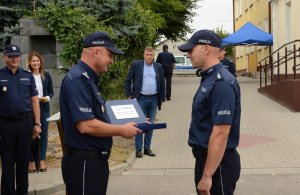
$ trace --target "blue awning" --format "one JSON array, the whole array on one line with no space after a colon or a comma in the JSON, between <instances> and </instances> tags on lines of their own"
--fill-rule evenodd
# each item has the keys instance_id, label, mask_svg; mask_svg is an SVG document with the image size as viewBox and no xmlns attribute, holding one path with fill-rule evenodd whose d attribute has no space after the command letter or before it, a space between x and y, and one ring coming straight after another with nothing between
<instances>
[{"instance_id":1,"label":"blue awning","mask_svg":"<svg viewBox=\"0 0 300 195\"><path fill-rule=\"evenodd\" d=\"M248 22L238 30L230 35L223 39L222 42L226 47L226 45L230 46L245 45L253 45L268 46L272 46L273 44L273 35L263 31L254 25L250 22Z\"/></svg>"}]
</instances>

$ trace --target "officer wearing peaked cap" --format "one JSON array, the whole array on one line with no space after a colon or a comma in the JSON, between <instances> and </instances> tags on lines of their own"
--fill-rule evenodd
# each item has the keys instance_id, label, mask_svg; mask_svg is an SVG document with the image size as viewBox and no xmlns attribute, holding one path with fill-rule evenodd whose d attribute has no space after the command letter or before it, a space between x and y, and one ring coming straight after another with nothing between
<instances>
[{"instance_id":1,"label":"officer wearing peaked cap","mask_svg":"<svg viewBox=\"0 0 300 195\"><path fill-rule=\"evenodd\" d=\"M219 60L221 40L217 34L209 30L201 30L194 33L190 39L184 44L177 48L184 52L188 52L187 56L191 58L192 65L196 68L202 68L202 78L201 83L194 97L192 107L192 118L190 126L188 144L192 148L193 154L196 159L195 170L195 182L197 193L203 195L233 195L236 183L240 174L240 158L236 148L239 142L241 106L240 97L240 90L238 82L235 78L222 64Z\"/></svg>"},{"instance_id":2,"label":"officer wearing peaked cap","mask_svg":"<svg viewBox=\"0 0 300 195\"><path fill-rule=\"evenodd\" d=\"M128 123L124 125L115 125L109 124L110 122L105 109L105 101L98 89L96 83L99 82L99 75L105 73L110 65L114 63L113 54L124 54L124 52L116 48L113 42L105 32L96 32L87 36L83 41L83 47L81 58L78 64L71 69L63 80L61 86L59 98L60 110L64 135L64 142L67 150L64 154L62 161L62 173L68 194L75 195L83 194L87 195L106 194L109 172L108 160L112 144L112 136L121 136L125 138L131 138L142 131L137 128L135 123Z\"/></svg>"},{"instance_id":3,"label":"officer wearing peaked cap","mask_svg":"<svg viewBox=\"0 0 300 195\"><path fill-rule=\"evenodd\" d=\"M19 69L21 51L17 45L7 45L3 51L3 55L5 67L0 70L0 124L1 128L0 135L0 150L2 165L1 194L28 194L28 167L31 138L35 139L41 131L40 124L40 110L39 106L38 93L33 75L29 72L20 68Z\"/></svg>"}]
</instances>

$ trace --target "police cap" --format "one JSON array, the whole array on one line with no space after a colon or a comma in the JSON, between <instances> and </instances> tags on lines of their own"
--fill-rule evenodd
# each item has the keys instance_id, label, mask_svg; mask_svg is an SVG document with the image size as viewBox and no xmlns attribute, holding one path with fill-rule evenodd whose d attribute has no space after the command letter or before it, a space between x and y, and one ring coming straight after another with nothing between
<instances>
[{"instance_id":1,"label":"police cap","mask_svg":"<svg viewBox=\"0 0 300 195\"><path fill-rule=\"evenodd\" d=\"M178 47L179 50L183 52L186 52L190 50L196 46L197 45L209 45L215 47L220 48L221 42L221 38L214 32L210 30L206 30L206 29L204 30L200 30L194 33L190 39L185 43L179 46Z\"/></svg>"},{"instance_id":2,"label":"police cap","mask_svg":"<svg viewBox=\"0 0 300 195\"><path fill-rule=\"evenodd\" d=\"M113 53L118 54L122 54L126 53L122 51L117 48L116 48L114 43L111 39L107 33L99 31L98 31L91 34L84 38L83 43L83 47L86 48L98 46L101 46L106 48L112 52Z\"/></svg>"},{"instance_id":3,"label":"police cap","mask_svg":"<svg viewBox=\"0 0 300 195\"><path fill-rule=\"evenodd\" d=\"M16 45L11 44L6 46L5 46L3 51L3 55L8 56L20 56L21 54L20 48Z\"/></svg>"}]
</instances>

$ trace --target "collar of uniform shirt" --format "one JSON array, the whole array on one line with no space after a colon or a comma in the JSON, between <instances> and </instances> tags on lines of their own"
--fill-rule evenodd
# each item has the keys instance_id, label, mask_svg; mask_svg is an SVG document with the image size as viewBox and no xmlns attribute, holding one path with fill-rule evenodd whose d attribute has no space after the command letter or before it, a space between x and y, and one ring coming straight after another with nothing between
<instances>
[{"instance_id":1,"label":"collar of uniform shirt","mask_svg":"<svg viewBox=\"0 0 300 195\"><path fill-rule=\"evenodd\" d=\"M87 64L80 60L79 62L79 66L83 68L87 73L90 78L96 83L99 81L100 77L100 75L99 75L90 68Z\"/></svg>"},{"instance_id":2,"label":"collar of uniform shirt","mask_svg":"<svg viewBox=\"0 0 300 195\"><path fill-rule=\"evenodd\" d=\"M18 67L15 73L13 73L11 69L10 69L6 66L5 65L4 70L13 74L17 74L18 73L20 68Z\"/></svg>"},{"instance_id":3,"label":"collar of uniform shirt","mask_svg":"<svg viewBox=\"0 0 300 195\"><path fill-rule=\"evenodd\" d=\"M215 65L206 70L201 72L201 76L204 77L205 77L214 72L217 70L218 70L224 66L220 63L219 63Z\"/></svg>"}]
</instances>

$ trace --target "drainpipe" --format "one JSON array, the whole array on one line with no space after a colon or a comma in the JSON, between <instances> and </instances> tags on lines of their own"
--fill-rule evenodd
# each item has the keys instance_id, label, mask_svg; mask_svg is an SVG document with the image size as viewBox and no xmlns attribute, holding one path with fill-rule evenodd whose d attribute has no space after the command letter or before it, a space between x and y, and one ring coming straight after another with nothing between
<instances>
[{"instance_id":1,"label":"drainpipe","mask_svg":"<svg viewBox=\"0 0 300 195\"><path fill-rule=\"evenodd\" d=\"M272 33L272 5L271 5L273 0L270 0L268 4L268 8L269 22L269 33ZM272 46L269 46L269 63L271 66L271 70L272 68L271 72L272 74L273 72L273 65L270 64L273 64L273 60L272 56L270 56L272 52ZM273 75L271 74L271 85L273 80Z\"/></svg>"},{"instance_id":2,"label":"drainpipe","mask_svg":"<svg viewBox=\"0 0 300 195\"><path fill-rule=\"evenodd\" d=\"M235 31L235 0L232 0L233 9L232 13L233 12L232 16L233 14L233 34ZM236 65L236 51L235 46L233 46L234 50L233 56L234 55L233 57L234 61L233 61Z\"/></svg>"}]
</instances>

